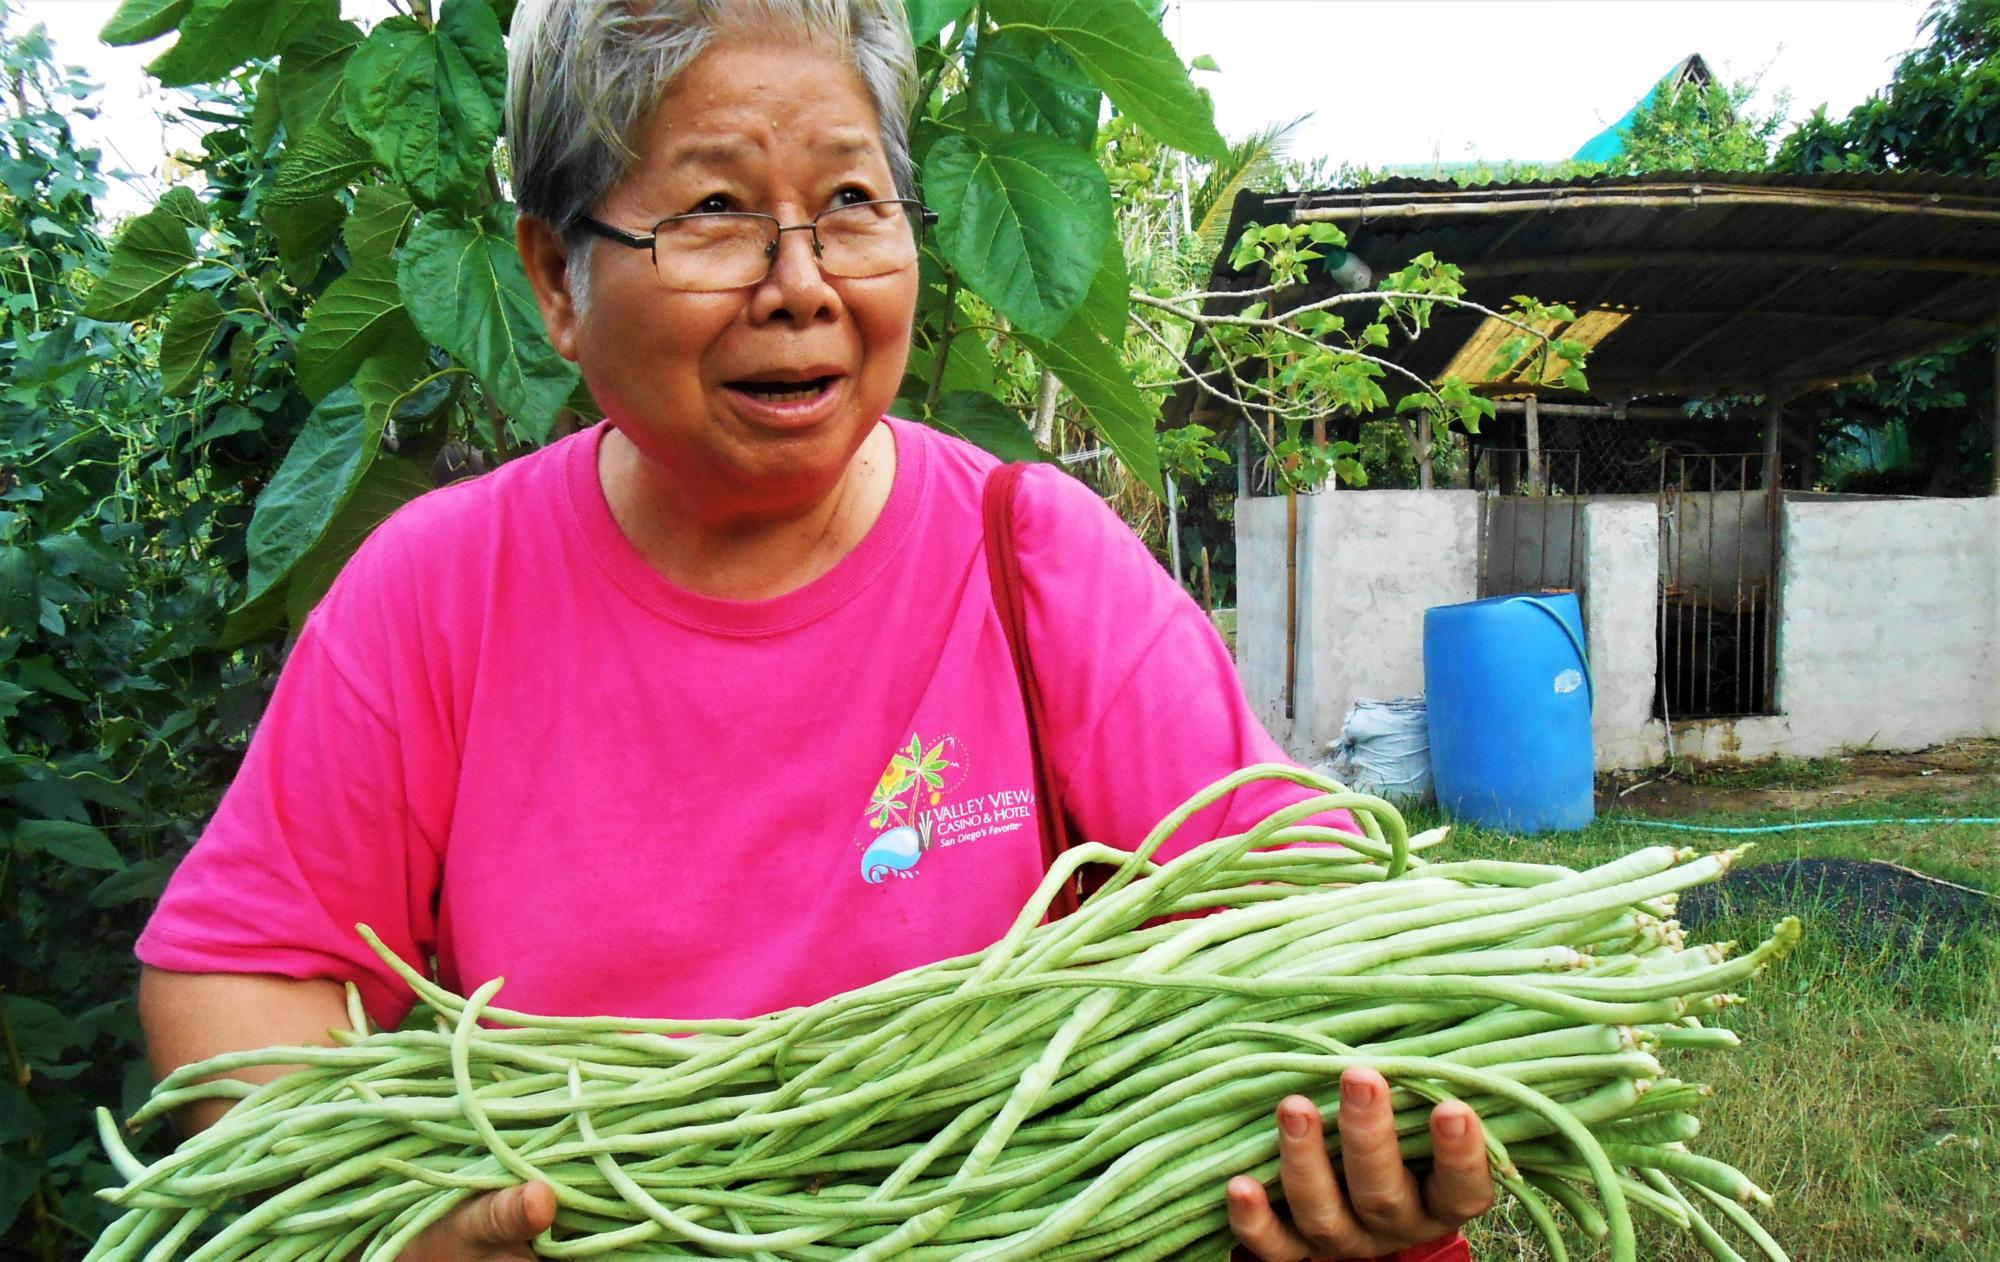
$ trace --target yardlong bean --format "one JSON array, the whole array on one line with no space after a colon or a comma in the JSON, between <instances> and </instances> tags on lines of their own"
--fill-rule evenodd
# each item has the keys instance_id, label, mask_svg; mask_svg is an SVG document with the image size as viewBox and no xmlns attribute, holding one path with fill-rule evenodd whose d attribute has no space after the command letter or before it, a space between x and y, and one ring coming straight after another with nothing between
<instances>
[{"instance_id":1,"label":"yardlong bean","mask_svg":"<svg viewBox=\"0 0 2000 1262\"><path fill-rule=\"evenodd\" d=\"M387 1261L465 1198L539 1177L556 1190L557 1223L536 1245L544 1256L844 1262L1004 1262L1226 1257L1231 1242L1222 1189L1238 1173L1276 1182L1274 1104L1293 1091L1332 1108L1344 1069L1369 1065L1386 1075L1405 1157L1429 1159L1428 1107L1456 1097L1481 1111L1497 1176L1562 1259L1564 1218L1622 1262L1634 1262L1633 1212L1666 1218L1725 1260L1741 1256L1729 1232L1766 1260L1785 1256L1744 1207L1769 1199L1744 1173L1691 1150L1706 1089L1661 1062L1738 1042L1707 1018L1740 1000L1730 992L1793 949L1795 921L1746 954L1689 943L1669 916L1677 892L1716 878L1741 855L1652 847L1588 870L1480 859L1427 861L1444 830L1411 837L1394 808L1297 767L1249 767L1194 796L1129 852L1089 843L1065 852L1007 933L993 945L815 1004L751 1019L555 1018L494 1007L499 978L459 995L360 934L439 1019L437 1030L370 1031L356 991L332 1046L239 1052L178 1070L159 1085L141 1120L195 1099L237 1098L220 1123L150 1163L128 1152L109 1113L100 1132L122 1184L101 1194L126 1209L92 1249L89 1262ZM1152 857L1200 809L1258 780L1295 784L1299 799L1242 833L1206 841L1164 865ZM1041 923L1060 888L1091 863L1114 869L1075 914ZM268 1064L299 1068L261 1087L228 1075ZM1325 826L1333 810L1349 812L1359 834Z\"/></svg>"}]
</instances>

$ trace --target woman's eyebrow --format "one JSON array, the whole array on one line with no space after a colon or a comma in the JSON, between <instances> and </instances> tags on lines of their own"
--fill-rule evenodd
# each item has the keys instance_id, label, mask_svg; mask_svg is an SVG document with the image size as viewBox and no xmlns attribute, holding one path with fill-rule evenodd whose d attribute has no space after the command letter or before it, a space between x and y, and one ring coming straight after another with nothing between
<instances>
[{"instance_id":1,"label":"woman's eyebrow","mask_svg":"<svg viewBox=\"0 0 2000 1262\"><path fill-rule=\"evenodd\" d=\"M873 150L876 142L873 136L864 132L849 132L836 134L814 146L817 151L829 157L844 159L867 154Z\"/></svg>"},{"instance_id":2,"label":"woman's eyebrow","mask_svg":"<svg viewBox=\"0 0 2000 1262\"><path fill-rule=\"evenodd\" d=\"M694 140L677 149L670 160L669 165L676 169L700 166L729 166L741 161L746 151L746 147L737 142L722 140Z\"/></svg>"}]
</instances>

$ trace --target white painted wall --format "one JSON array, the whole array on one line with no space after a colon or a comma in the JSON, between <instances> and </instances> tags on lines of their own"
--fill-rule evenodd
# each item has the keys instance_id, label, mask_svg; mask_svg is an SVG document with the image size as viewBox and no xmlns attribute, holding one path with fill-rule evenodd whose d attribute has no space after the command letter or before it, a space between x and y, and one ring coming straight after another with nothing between
<instances>
[{"instance_id":1,"label":"white painted wall","mask_svg":"<svg viewBox=\"0 0 2000 1262\"><path fill-rule=\"evenodd\" d=\"M1854 748L1911 749L1969 736L2000 736L2000 499L1858 499L1789 496L1781 509L1781 577L1776 716L1674 723L1672 734L1652 716L1660 540L1652 499L1594 499L1583 507L1585 621L1596 681L1594 737L1600 769L1654 766L1672 754L1702 761L1819 756ZM1423 609L1476 597L1477 494L1471 492L1340 491L1299 500L1300 644L1295 718L1285 720L1285 500L1249 499L1237 503L1238 661L1254 708L1286 750L1307 761L1319 757L1355 698L1416 695L1422 688L1421 642Z\"/></svg>"},{"instance_id":2,"label":"white painted wall","mask_svg":"<svg viewBox=\"0 0 2000 1262\"><path fill-rule=\"evenodd\" d=\"M1595 756L1599 768L1650 766L1662 761L1664 732L1651 718L1657 671L1658 571L1661 540L1655 504L1636 501L1592 501L1583 506L1584 620L1594 688L1592 724Z\"/></svg>"},{"instance_id":3,"label":"white painted wall","mask_svg":"<svg viewBox=\"0 0 2000 1262\"><path fill-rule=\"evenodd\" d=\"M1478 494L1470 491L1347 491L1299 497L1299 646L1293 718L1284 719L1286 502L1281 496L1239 500L1236 507L1238 574L1238 663L1253 709L1292 756L1312 762L1338 737L1346 712L1356 699L1415 696L1423 693L1422 624L1427 607L1476 599Z\"/></svg>"},{"instance_id":4,"label":"white painted wall","mask_svg":"<svg viewBox=\"0 0 2000 1262\"><path fill-rule=\"evenodd\" d=\"M1234 514L1237 612L1235 651L1238 670L1254 713L1280 745L1290 749L1291 722L1285 714L1287 586L1286 582L1287 508L1284 497L1249 497L1236 500Z\"/></svg>"}]
</instances>

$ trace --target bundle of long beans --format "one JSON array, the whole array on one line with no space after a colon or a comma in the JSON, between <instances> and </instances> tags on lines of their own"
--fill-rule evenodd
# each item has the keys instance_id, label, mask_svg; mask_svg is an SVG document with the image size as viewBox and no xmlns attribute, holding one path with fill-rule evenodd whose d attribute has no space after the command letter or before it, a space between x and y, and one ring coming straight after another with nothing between
<instances>
[{"instance_id":1,"label":"bundle of long beans","mask_svg":"<svg viewBox=\"0 0 2000 1262\"><path fill-rule=\"evenodd\" d=\"M1214 784L1161 823L1134 854L1089 844L1065 854L1003 940L814 1005L750 1020L670 1021L539 1017L492 1007L498 978L462 998L432 983L368 939L437 1015L437 1029L372 1032L350 990L353 1027L331 1047L271 1049L192 1064L163 1081L135 1123L200 1097L239 1097L221 1121L148 1166L126 1152L113 1119L100 1113L104 1142L127 1184L102 1194L129 1210L104 1233L90 1259L384 1261L465 1198L535 1178L552 1185L560 1212L536 1250L545 1257L1015 1260L1225 1258L1231 1245L1222 1189L1238 1173L1276 1183L1275 1102L1295 1091L1333 1108L1344 1068L1369 1064L1391 1080L1406 1157L1428 1155L1428 1103L1455 1095L1483 1117L1496 1175L1563 1258L1558 1209L1621 1262L1635 1258L1634 1209L1682 1224L1725 1260L1739 1257L1711 1220L1731 1225L1768 1258L1785 1257L1743 1207L1768 1200L1741 1172L1686 1149L1706 1087L1672 1077L1656 1055L1736 1044L1706 1019L1798 937L1794 920L1746 955L1687 945L1669 916L1675 892L1717 878L1735 857L1655 847L1588 871L1500 861L1423 862L1443 830L1412 839L1390 805L1292 767L1255 767ZM1259 778L1291 779L1317 792L1244 834L1205 843L1165 866L1147 859L1194 811ZM1058 889L1091 862L1118 868L1074 916L1040 924ZM302 1067L260 1088L216 1075L267 1063ZM1303 822L1336 808L1353 813L1359 837Z\"/></svg>"}]
</instances>

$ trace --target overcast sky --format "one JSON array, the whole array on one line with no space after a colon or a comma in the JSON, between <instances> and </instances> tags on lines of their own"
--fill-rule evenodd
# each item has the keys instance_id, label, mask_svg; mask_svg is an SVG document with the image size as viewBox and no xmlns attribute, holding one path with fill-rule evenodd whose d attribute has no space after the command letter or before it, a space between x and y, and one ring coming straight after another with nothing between
<instances>
[{"instance_id":1,"label":"overcast sky","mask_svg":"<svg viewBox=\"0 0 2000 1262\"><path fill-rule=\"evenodd\" d=\"M1219 126L1231 138L1311 112L1292 155L1372 166L1440 161L1560 160L1618 117L1682 57L1699 51L1725 79L1762 76L1756 108L1770 109L1780 91L1790 91L1792 117L1802 118L1823 102L1840 115L1885 84L1900 53L1914 45L1926 0L1170 0L1167 28L1185 55L1212 54L1221 72L1197 77L1215 96ZM99 122L79 124L89 141L107 148L106 165L157 180L165 154L188 143L189 131L171 120L177 95L156 87L142 68L166 43L116 50L97 43L96 33L117 7L116 0L14 0L18 26L46 22L60 60L81 65L102 85ZM386 0L343 0L343 13L368 22L389 12ZM114 200L113 212L151 201L157 182L141 198Z\"/></svg>"}]
</instances>

